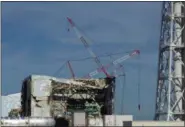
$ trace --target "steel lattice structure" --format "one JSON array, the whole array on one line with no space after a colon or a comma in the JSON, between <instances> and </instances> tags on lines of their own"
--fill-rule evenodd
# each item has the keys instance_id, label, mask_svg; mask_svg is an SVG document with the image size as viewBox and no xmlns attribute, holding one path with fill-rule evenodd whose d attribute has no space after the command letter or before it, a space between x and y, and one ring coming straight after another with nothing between
<instances>
[{"instance_id":1,"label":"steel lattice structure","mask_svg":"<svg viewBox=\"0 0 185 127\"><path fill-rule=\"evenodd\" d=\"M158 74L157 88L156 99L155 120L160 120L175 121L180 120L180 121L184 119L185 100L184 91L185 89L184 84L185 86L184 77L184 63L185 55L184 48L185 36L184 38L185 33L184 29L185 23L184 16L185 18L184 12L185 2L163 2L162 14L161 31L160 36L159 53Z\"/></svg>"}]
</instances>

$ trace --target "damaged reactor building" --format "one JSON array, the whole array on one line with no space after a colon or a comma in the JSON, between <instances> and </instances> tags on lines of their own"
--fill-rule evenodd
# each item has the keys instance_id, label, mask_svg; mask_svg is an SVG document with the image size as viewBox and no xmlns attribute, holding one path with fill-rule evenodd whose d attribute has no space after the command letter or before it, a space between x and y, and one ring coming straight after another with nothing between
<instances>
[{"instance_id":1,"label":"damaged reactor building","mask_svg":"<svg viewBox=\"0 0 185 127\"><path fill-rule=\"evenodd\" d=\"M99 117L105 115L112 115L114 107L113 104L114 99L115 81L115 77L110 78L94 79L64 79L47 76L37 75L28 76L23 82L21 93L21 116L26 117L52 117L65 119L70 124L72 119L73 113L82 111L85 112L87 117L90 118L94 117Z\"/></svg>"}]
</instances>

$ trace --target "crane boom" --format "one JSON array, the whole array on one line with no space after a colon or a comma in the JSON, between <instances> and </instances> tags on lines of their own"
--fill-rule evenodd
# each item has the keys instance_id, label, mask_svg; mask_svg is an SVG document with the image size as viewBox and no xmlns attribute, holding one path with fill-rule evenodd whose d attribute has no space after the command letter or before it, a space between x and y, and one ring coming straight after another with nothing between
<instances>
[{"instance_id":1,"label":"crane boom","mask_svg":"<svg viewBox=\"0 0 185 127\"><path fill-rule=\"evenodd\" d=\"M72 28L73 28L76 33L78 37L81 41L90 54L94 59L94 60L98 66L106 76L106 77L110 77L110 76L107 72L106 70L101 63L99 59L96 55L91 49L88 43L81 33L80 32L76 27L74 22L72 20L72 18L71 20L68 16L67 19L69 23L70 23Z\"/></svg>"},{"instance_id":2,"label":"crane boom","mask_svg":"<svg viewBox=\"0 0 185 127\"><path fill-rule=\"evenodd\" d=\"M125 55L122 57L108 64L103 66L106 70L107 69L112 66L114 65L114 66L118 64L120 64L119 67L114 68L117 70L121 70L119 69L123 67L122 66L120 63L136 55L139 55L140 53L140 51L139 50L135 50L130 53L126 55ZM95 75L101 72L103 70L101 68L97 68L96 70L92 72L85 76L83 77L90 78L91 78Z\"/></svg>"},{"instance_id":3,"label":"crane boom","mask_svg":"<svg viewBox=\"0 0 185 127\"><path fill-rule=\"evenodd\" d=\"M115 68L113 74L114 74L116 78L117 76L117 71L118 71L122 69L123 68L123 64L122 66L119 62L118 65L118 66L116 69ZM108 54L110 58L112 63L114 62L114 61L113 57L109 54ZM116 67L116 65L113 66ZM119 70L117 69L118 68L119 68ZM123 71L123 73L124 73L124 72Z\"/></svg>"}]
</instances>

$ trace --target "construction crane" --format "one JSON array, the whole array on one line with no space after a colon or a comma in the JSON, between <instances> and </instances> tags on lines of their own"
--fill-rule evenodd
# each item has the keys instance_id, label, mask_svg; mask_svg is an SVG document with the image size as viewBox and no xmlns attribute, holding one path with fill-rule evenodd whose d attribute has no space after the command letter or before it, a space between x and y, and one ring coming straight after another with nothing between
<instances>
[{"instance_id":1,"label":"construction crane","mask_svg":"<svg viewBox=\"0 0 185 127\"><path fill-rule=\"evenodd\" d=\"M103 66L100 61L98 57L96 55L91 49L89 46L88 42L84 37L82 34L77 28L74 22L68 17L67 18L67 19L71 26L74 30L77 36L83 44L90 54L94 59L99 68L93 72L92 72L88 74L88 78L93 78L91 77L101 72L103 72L106 76L107 77L113 77L105 70L109 67L113 65L116 67L116 69L121 69L119 68L122 67L119 63L120 63L129 58L136 55L140 54L140 51L139 50L135 50L131 53L130 53L119 59L114 61L110 64L106 65L108 66ZM68 65L74 79L74 72L72 71L70 63L68 61ZM119 64L120 66L117 68L117 66L115 65ZM138 109L140 110L140 104L138 106L139 108ZM114 75L114 76L115 77L117 74ZM86 77L87 79L87 76ZM114 89L115 91L115 88Z\"/></svg>"},{"instance_id":2,"label":"construction crane","mask_svg":"<svg viewBox=\"0 0 185 127\"><path fill-rule=\"evenodd\" d=\"M89 46L88 42L86 40L81 33L77 28L75 24L72 20L72 18L71 20L68 16L67 19L69 22L71 26L74 30L76 33L78 37L81 41L85 47L94 59L99 68L101 68L102 72L107 76L105 77L111 77L107 72L106 70L102 65L99 59L96 55L91 49Z\"/></svg>"},{"instance_id":3,"label":"construction crane","mask_svg":"<svg viewBox=\"0 0 185 127\"><path fill-rule=\"evenodd\" d=\"M71 26L74 30L75 31L77 36L81 41L84 45L85 47L94 59L99 68L90 74L88 74L88 75L89 78L93 77L90 75L94 75L98 73L103 72L106 76L107 77L111 77L110 73L109 75L108 72L105 70L109 67L113 65L117 65L118 62L123 61L135 55L141 54L140 53L140 51L139 50L135 50L127 55L126 55L120 59L117 60L112 62L113 63L106 65L108 66L103 66L100 61L98 57L96 55L91 49L89 46L89 45L88 41L87 41L79 30L79 28L78 30L75 24L72 20L71 18L67 17L67 19ZM74 73L71 68L71 66L68 60L68 65L73 76L74 79Z\"/></svg>"},{"instance_id":4,"label":"construction crane","mask_svg":"<svg viewBox=\"0 0 185 127\"><path fill-rule=\"evenodd\" d=\"M106 69L108 69L112 66L116 67L115 68L114 71L117 72L115 71L120 71L120 69L124 67L123 66L121 63L131 58L132 57L139 55L140 55L140 51L138 50L133 50L132 52L128 53L120 58L115 60L112 59L111 63L105 65L101 65ZM92 77L100 73L101 71L102 73L102 69L101 68L97 68L97 69L89 73L84 76L82 77L84 78L88 78L86 79L90 78L94 78ZM69 70L73 79L75 79L75 74L72 68L72 66L69 60L68 59L67 63ZM121 75L116 75L116 73L112 74L114 75L110 75L116 77L120 76Z\"/></svg>"},{"instance_id":5,"label":"construction crane","mask_svg":"<svg viewBox=\"0 0 185 127\"><path fill-rule=\"evenodd\" d=\"M124 112L123 113L124 109L124 106L122 105L124 105L123 101L124 101L123 97L124 99L124 86L126 84L125 80L126 80L125 76L125 72L123 70L122 73L123 74L117 74L117 71L121 71L123 68L123 65L121 63L130 58L136 56L140 54L139 50L135 50L125 55L118 59L114 60L111 55L107 55L110 56L111 60L111 63L107 64L108 65L103 65L105 69L107 69L112 66L113 66L116 68L113 70L114 72L112 76L116 77L120 82L120 84L123 84L123 85L121 85L122 95L123 98L121 100L121 106L123 106L121 109L121 112L119 113L123 114ZM100 73L102 71L101 68L97 68L96 70L92 72L87 75L86 75L82 78L93 78L94 75L95 77L95 75ZM68 60L67 64L73 78L74 79L75 79L75 75L71 65L69 61ZM140 110L140 99L138 101L138 110ZM125 82L121 83L121 80L121 79L118 77L123 76L123 81ZM140 94L139 87L138 90L138 98L140 98Z\"/></svg>"},{"instance_id":6,"label":"construction crane","mask_svg":"<svg viewBox=\"0 0 185 127\"><path fill-rule=\"evenodd\" d=\"M121 63L130 58L140 54L140 51L139 50L135 50L131 52L116 60L112 60L112 62L108 64L103 66L106 70L107 69L112 66L116 67L115 68L115 71L118 70L124 66L122 65L121 64ZM97 74L103 71L102 70L101 68L97 68L96 70L92 71L93 72L86 74L88 75L83 76L86 78L91 78ZM116 77L116 75L112 75L115 77ZM115 66L118 65L120 66Z\"/></svg>"}]
</instances>

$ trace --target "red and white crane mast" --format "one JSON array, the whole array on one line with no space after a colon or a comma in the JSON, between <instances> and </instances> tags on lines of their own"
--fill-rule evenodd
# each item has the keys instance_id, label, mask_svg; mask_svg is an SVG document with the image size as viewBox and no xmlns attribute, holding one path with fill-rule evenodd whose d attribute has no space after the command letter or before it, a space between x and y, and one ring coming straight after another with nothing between
<instances>
[{"instance_id":1,"label":"red and white crane mast","mask_svg":"<svg viewBox=\"0 0 185 127\"><path fill-rule=\"evenodd\" d=\"M90 54L94 59L99 68L101 68L102 72L107 76L105 77L110 77L110 76L102 65L99 59L96 55L91 49L89 46L88 42L86 40L81 33L77 28L75 25L75 24L72 20L72 18L71 20L68 16L67 19L69 22L71 26L74 30L76 33L78 37L84 45L86 49L87 49Z\"/></svg>"},{"instance_id":2,"label":"red and white crane mast","mask_svg":"<svg viewBox=\"0 0 185 127\"><path fill-rule=\"evenodd\" d=\"M89 46L88 42L84 37L82 34L77 28L75 24L72 20L73 19L71 19L67 17L67 19L71 26L74 30L77 35L77 36L81 41L90 54L91 55L98 66L99 68L85 76L85 78L91 78L95 75L101 72L103 72L106 76L107 77L113 77L107 73L109 72L106 71L107 67L108 69L111 65L112 66L116 67L116 70L120 70L122 67L122 65L120 63L136 55L139 55L140 53L140 51L139 50L135 50L132 52L120 58L105 66L102 65L99 59L96 55L91 49ZM68 61L68 65L70 70L72 74L73 79L75 76L73 71L69 62ZM118 75L116 74L113 76L115 77ZM139 111L140 109L140 103L139 105ZM114 95L115 97L115 92L114 90ZM119 67L116 66L119 65ZM115 87L113 89L115 90Z\"/></svg>"}]
</instances>

